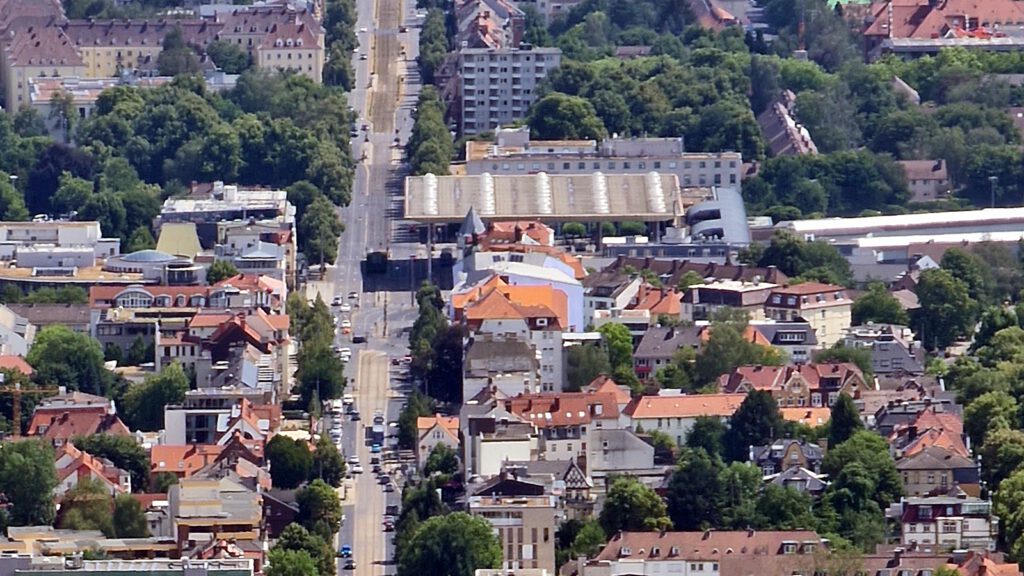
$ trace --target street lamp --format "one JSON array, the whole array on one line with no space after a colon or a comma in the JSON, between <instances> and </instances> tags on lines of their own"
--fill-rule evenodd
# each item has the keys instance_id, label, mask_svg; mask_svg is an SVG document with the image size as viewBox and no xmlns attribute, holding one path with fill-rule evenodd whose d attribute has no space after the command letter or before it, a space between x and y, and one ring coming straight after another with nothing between
<instances>
[{"instance_id":1,"label":"street lamp","mask_svg":"<svg viewBox=\"0 0 1024 576\"><path fill-rule=\"evenodd\" d=\"M995 199L996 187L999 179L998 176L993 175L988 177L990 183L991 203L991 207L994 208L996 200Z\"/></svg>"}]
</instances>

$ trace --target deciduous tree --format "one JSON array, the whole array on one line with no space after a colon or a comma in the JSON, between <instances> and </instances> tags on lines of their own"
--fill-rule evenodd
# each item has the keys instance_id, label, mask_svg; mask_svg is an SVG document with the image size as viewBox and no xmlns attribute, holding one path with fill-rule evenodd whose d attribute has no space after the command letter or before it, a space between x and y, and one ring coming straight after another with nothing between
<instances>
[{"instance_id":1,"label":"deciduous tree","mask_svg":"<svg viewBox=\"0 0 1024 576\"><path fill-rule=\"evenodd\" d=\"M55 509L53 499L53 492L57 484L56 472L54 466L54 451L48 441L31 439L0 445L0 490L7 498L10 503L8 510L10 526L27 526L50 525L55 517Z\"/></svg>"},{"instance_id":2,"label":"deciduous tree","mask_svg":"<svg viewBox=\"0 0 1024 576\"><path fill-rule=\"evenodd\" d=\"M426 573L432 573L441 576L471 576L479 569L498 569L502 560L502 549L490 524L485 519L460 512L427 519L417 528L408 545L399 555L398 576L416 576Z\"/></svg>"},{"instance_id":3,"label":"deciduous tree","mask_svg":"<svg viewBox=\"0 0 1024 576\"><path fill-rule=\"evenodd\" d=\"M625 476L616 479L611 485L600 515L600 524L606 534L612 534L622 531L654 531L671 527L665 503L659 495L650 488L642 484L636 477Z\"/></svg>"},{"instance_id":4,"label":"deciduous tree","mask_svg":"<svg viewBox=\"0 0 1024 576\"><path fill-rule=\"evenodd\" d=\"M266 452L270 465L271 475L274 487L289 489L296 488L309 477L309 473L312 466L312 455L308 448L302 443L283 435L275 435L267 445Z\"/></svg>"},{"instance_id":5,"label":"deciduous tree","mask_svg":"<svg viewBox=\"0 0 1024 576\"><path fill-rule=\"evenodd\" d=\"M300 509L295 519L312 533L317 534L327 541L333 540L333 536L341 528L342 512L338 496L334 489L320 479L316 479L296 493L296 501Z\"/></svg>"}]
</instances>

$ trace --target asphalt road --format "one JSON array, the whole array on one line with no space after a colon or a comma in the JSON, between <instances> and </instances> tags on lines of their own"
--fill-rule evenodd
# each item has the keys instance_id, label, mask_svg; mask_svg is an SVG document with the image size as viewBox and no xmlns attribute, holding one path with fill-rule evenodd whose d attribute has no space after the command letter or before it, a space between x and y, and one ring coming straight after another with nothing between
<instances>
[{"instance_id":1,"label":"asphalt road","mask_svg":"<svg viewBox=\"0 0 1024 576\"><path fill-rule=\"evenodd\" d=\"M404 176L401 147L408 139L412 125L411 113L420 88L415 68L419 22L415 14L415 0L357 0L357 33L361 46L353 58L357 82L348 99L359 117L360 136L352 138L353 156L357 164L351 204L339 212L347 231L340 238L338 259L330 277L334 293L354 305L352 311L343 315L352 321L352 333L338 335L338 345L353 348L353 360L345 367L349 383L347 392L353 395L362 420L355 422L346 417L342 447L346 457L357 454L365 472L353 477L343 508L346 520L335 542L336 549L345 543L353 547L354 570L345 570L345 560L338 559L338 573L356 576L381 576L395 573L392 533L383 532L385 506L400 504L401 476L395 465L382 458L385 471L390 471L396 490L386 494L372 472L370 448L366 441L365 427L372 426L375 410L384 412L386 433L393 434L402 402L402 390L393 388L395 372L390 360L407 354L405 327L410 327L416 315L410 290L415 287L414 277L381 290L379 282L364 282L363 261L369 251L388 251L399 261L425 253L402 216L402 180ZM366 343L353 344L352 336L366 337ZM348 299L350 292L359 297ZM383 275L394 279L398 274Z\"/></svg>"}]
</instances>

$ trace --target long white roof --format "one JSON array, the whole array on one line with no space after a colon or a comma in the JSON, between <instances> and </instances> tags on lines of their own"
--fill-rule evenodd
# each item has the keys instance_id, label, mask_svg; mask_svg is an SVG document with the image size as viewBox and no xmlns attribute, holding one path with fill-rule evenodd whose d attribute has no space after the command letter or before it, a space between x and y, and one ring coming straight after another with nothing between
<instances>
[{"instance_id":1,"label":"long white roof","mask_svg":"<svg viewBox=\"0 0 1024 576\"><path fill-rule=\"evenodd\" d=\"M950 227L961 226L975 226L1020 221L1024 230L1024 206L1014 208L993 208L978 210L925 213L849 218L835 218L787 221L779 224L779 228L786 228L802 234L819 233L823 234L836 233L852 234L883 233L888 229L893 230L941 225Z\"/></svg>"}]
</instances>

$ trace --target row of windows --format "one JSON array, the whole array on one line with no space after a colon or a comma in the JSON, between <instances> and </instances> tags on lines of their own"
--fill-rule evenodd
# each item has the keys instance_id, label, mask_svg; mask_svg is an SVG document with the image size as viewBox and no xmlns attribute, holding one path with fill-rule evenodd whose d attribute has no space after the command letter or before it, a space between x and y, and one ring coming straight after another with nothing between
<instances>
[{"instance_id":1,"label":"row of windows","mask_svg":"<svg viewBox=\"0 0 1024 576\"><path fill-rule=\"evenodd\" d=\"M608 161L603 163L599 161L591 161L590 170L599 170L603 168L609 170L616 170L620 167L624 170L634 169L634 161ZM512 163L492 163L491 167L494 172L499 170L508 171L512 169ZM651 161L650 166L652 170L662 170L663 161ZM648 169L648 161L635 161L636 168L642 170ZM575 170L587 170L588 162L575 162ZM669 170L676 170L680 164L676 161L667 161L666 165ZM561 162L561 170L573 170L573 162ZM545 165L547 170L555 170L557 163L548 161ZM532 170L541 170L542 163L534 162L530 165ZM692 169L691 161L683 161L683 169ZM521 171L525 169L525 163L516 163L516 170ZM721 183L721 174L714 174L715 183ZM737 161L729 161L729 168L735 169ZM736 176L734 172L730 177L730 182L735 184ZM721 168L721 161L714 161L715 168ZM706 175L699 175L702 184L706 182ZM706 168L704 161L699 161L700 169ZM690 176L684 175L685 183L689 183Z\"/></svg>"}]
</instances>

